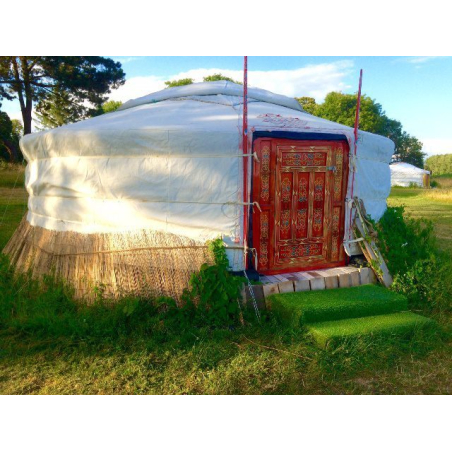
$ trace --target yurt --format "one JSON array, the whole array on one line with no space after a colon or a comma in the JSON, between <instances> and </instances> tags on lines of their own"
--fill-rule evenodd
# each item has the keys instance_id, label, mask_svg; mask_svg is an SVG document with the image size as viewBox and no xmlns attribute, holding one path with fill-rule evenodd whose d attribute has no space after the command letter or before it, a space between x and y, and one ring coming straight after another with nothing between
<instances>
[{"instance_id":1,"label":"yurt","mask_svg":"<svg viewBox=\"0 0 452 452\"><path fill-rule=\"evenodd\" d=\"M356 153L354 148L353 129L307 114L295 99L254 88L248 88L248 153L242 151L243 86L221 81L170 88L125 103L118 111L54 129L25 136L20 143L27 162L26 187L29 194L28 213L4 250L19 269L29 270L36 276L53 271L73 284L78 297L88 297L94 287L100 287L106 296L116 297L128 293L141 295L156 294L179 297L193 273L205 262L213 262L207 242L220 237L224 241L232 271L253 269L263 276L292 271L327 268L344 265L348 255L361 254L350 229L352 196L361 198L368 214L377 221L384 212L391 182L389 164L395 147L390 139L360 131Z\"/></svg>"},{"instance_id":2,"label":"yurt","mask_svg":"<svg viewBox=\"0 0 452 452\"><path fill-rule=\"evenodd\" d=\"M411 164L404 162L395 162L390 165L391 177L391 185L394 186L408 187L411 185L415 185L420 187L429 188L430 184L430 171L419 168Z\"/></svg>"}]
</instances>

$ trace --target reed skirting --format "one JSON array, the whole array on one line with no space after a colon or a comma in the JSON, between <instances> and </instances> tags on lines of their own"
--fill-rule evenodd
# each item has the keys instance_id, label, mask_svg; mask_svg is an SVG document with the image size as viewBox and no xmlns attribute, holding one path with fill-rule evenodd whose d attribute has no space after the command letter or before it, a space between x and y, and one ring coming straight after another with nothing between
<instances>
[{"instance_id":1,"label":"reed skirting","mask_svg":"<svg viewBox=\"0 0 452 452\"><path fill-rule=\"evenodd\" d=\"M59 232L33 226L24 218L3 251L9 258L18 271L30 271L33 278L52 273L70 283L74 288L76 298L94 299L96 287L102 291L105 298L117 298L127 295L146 297L151 296L168 296L179 300L184 288L188 287L191 274L197 271L203 263L213 264L214 259L206 244L172 234L146 230L132 231L121 233L82 234L74 232Z\"/></svg>"}]
</instances>

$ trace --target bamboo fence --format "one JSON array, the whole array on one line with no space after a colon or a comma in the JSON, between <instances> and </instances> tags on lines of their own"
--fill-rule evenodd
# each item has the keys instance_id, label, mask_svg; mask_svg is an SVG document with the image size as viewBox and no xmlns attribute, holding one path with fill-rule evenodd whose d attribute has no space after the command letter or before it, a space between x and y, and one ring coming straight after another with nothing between
<instances>
[{"instance_id":1,"label":"bamboo fence","mask_svg":"<svg viewBox=\"0 0 452 452\"><path fill-rule=\"evenodd\" d=\"M192 273L198 271L203 263L213 264L215 259L205 243L167 233L147 230L130 231L118 233L80 234L82 233L53 231L30 225L25 216L3 251L18 271L27 272L38 278L46 274L54 274L68 282L74 287L76 299L92 300L100 291L105 298L115 299L128 295L144 297L155 296L168 296L179 300L183 290L189 286L189 280Z\"/></svg>"}]
</instances>

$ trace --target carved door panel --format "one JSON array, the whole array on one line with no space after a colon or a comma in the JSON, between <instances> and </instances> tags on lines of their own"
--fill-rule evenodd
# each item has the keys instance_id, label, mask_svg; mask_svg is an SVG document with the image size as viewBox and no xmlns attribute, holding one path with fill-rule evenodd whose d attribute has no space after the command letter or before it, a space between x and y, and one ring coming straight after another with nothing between
<instances>
[{"instance_id":1,"label":"carved door panel","mask_svg":"<svg viewBox=\"0 0 452 452\"><path fill-rule=\"evenodd\" d=\"M347 155L348 148L345 142L321 141L303 141L268 139L257 139L253 145L260 161L254 163L253 182L253 200L259 202L262 212L254 208L253 219L253 245L257 251L259 272L268 274L331 267L343 265L345 258L342 245L344 218L344 207L347 178Z\"/></svg>"}]
</instances>

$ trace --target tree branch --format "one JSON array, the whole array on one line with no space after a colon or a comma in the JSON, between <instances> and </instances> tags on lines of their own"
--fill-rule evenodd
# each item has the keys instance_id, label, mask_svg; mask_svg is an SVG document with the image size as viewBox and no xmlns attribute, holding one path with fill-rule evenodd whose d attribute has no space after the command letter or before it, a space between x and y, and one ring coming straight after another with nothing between
<instances>
[{"instance_id":1,"label":"tree branch","mask_svg":"<svg viewBox=\"0 0 452 452\"><path fill-rule=\"evenodd\" d=\"M58 85L47 84L39 83L32 80L30 80L30 84L38 87L47 88L53 88L57 86Z\"/></svg>"}]
</instances>

